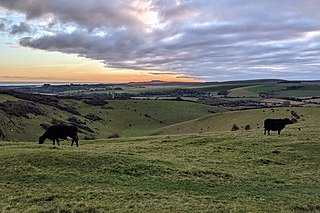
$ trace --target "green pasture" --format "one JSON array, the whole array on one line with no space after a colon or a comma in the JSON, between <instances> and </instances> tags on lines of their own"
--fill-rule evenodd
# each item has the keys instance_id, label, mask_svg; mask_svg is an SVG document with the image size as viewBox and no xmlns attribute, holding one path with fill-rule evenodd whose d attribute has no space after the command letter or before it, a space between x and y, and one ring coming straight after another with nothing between
<instances>
[{"instance_id":1,"label":"green pasture","mask_svg":"<svg viewBox=\"0 0 320 213\"><path fill-rule=\"evenodd\" d=\"M268 92L283 89L291 85L287 84L268 83L264 84L262 84L251 86L243 87L239 88L231 89L229 94L228 95L228 96L233 97L242 97L244 96L255 97L259 96L259 93L262 92Z\"/></svg>"},{"instance_id":2,"label":"green pasture","mask_svg":"<svg viewBox=\"0 0 320 213\"><path fill-rule=\"evenodd\" d=\"M302 98L315 97L319 97L320 95L320 89L318 90L293 90L281 91L277 93L276 93L275 97L280 97L278 98L287 97L295 97Z\"/></svg>"},{"instance_id":3,"label":"green pasture","mask_svg":"<svg viewBox=\"0 0 320 213\"><path fill-rule=\"evenodd\" d=\"M71 147L69 142L61 143L60 147L52 147L52 144L39 145L33 142L0 142L0 212L161 212L320 212L320 158L319 127L314 126L299 132L289 128L280 135L263 136L259 130L226 132L172 136L141 137L109 140L80 141L80 148Z\"/></svg>"},{"instance_id":4,"label":"green pasture","mask_svg":"<svg viewBox=\"0 0 320 213\"><path fill-rule=\"evenodd\" d=\"M298 131L298 128L302 129L307 129L311 127L316 127L320 129L320 125L318 121L320 113L320 107L280 107L276 108L271 108L259 109L236 111L227 112L208 115L203 117L188 121L177 124L167 126L156 130L152 134L160 134L164 135L171 134L178 134L195 133L229 131L235 123L243 132L246 125L250 125L250 129L256 130L262 133L263 131L263 121L268 118L292 118L291 111L295 111L300 117L298 120L298 122L292 125L288 125L283 131L284 133L288 129L292 129ZM276 132L272 133L276 135Z\"/></svg>"},{"instance_id":5,"label":"green pasture","mask_svg":"<svg viewBox=\"0 0 320 213\"><path fill-rule=\"evenodd\" d=\"M1 102L10 101L15 101L19 100L19 99L9 95L4 94L0 94L0 104Z\"/></svg>"}]
</instances>

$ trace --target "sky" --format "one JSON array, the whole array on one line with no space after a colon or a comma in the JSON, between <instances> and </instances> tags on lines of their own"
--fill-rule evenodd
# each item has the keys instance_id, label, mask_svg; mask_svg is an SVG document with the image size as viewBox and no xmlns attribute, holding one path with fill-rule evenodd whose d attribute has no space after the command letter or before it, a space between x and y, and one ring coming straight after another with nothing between
<instances>
[{"instance_id":1,"label":"sky","mask_svg":"<svg viewBox=\"0 0 320 213\"><path fill-rule=\"evenodd\" d=\"M313 80L320 80L320 0L171 0L54 0L0 0L0 81L47 82L124 82L158 80L173 81L217 81L259 79Z\"/></svg>"}]
</instances>

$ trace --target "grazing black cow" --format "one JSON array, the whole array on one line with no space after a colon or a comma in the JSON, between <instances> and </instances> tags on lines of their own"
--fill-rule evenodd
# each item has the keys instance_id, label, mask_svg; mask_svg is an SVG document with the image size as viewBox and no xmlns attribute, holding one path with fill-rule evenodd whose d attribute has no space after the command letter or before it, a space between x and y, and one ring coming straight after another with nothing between
<instances>
[{"instance_id":1,"label":"grazing black cow","mask_svg":"<svg viewBox=\"0 0 320 213\"><path fill-rule=\"evenodd\" d=\"M270 130L274 131L278 131L278 135L279 135L282 129L288 124L293 124L293 122L288 118L284 118L286 119L266 119L264 122L264 133L265 135L267 131L269 136L270 134Z\"/></svg>"},{"instance_id":2,"label":"grazing black cow","mask_svg":"<svg viewBox=\"0 0 320 213\"><path fill-rule=\"evenodd\" d=\"M59 139L67 139L67 137L73 138L72 139L72 143L71 145L72 147L75 141L77 148L78 146L78 140L77 131L77 127L73 126L61 125L56 125L49 127L45 133L41 136L39 138L39 144L43 144L47 138L53 141L53 145L55 145L55 141L57 141L57 144L60 145L59 143Z\"/></svg>"}]
</instances>

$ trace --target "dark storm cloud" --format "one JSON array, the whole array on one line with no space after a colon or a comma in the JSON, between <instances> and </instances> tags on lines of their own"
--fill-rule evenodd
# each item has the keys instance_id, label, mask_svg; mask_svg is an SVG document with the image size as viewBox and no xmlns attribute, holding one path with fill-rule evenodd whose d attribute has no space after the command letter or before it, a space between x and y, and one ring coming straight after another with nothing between
<instances>
[{"instance_id":1,"label":"dark storm cloud","mask_svg":"<svg viewBox=\"0 0 320 213\"><path fill-rule=\"evenodd\" d=\"M86 57L103 61L109 67L151 71L160 71L164 73L179 73L183 76L195 76L209 80L219 80L257 78L297 78L312 79L318 75L320 66L320 5L318 0L303 1L299 0L264 0L260 1L246 0L205 1L197 0L182 1L176 0L132 1L127 0L117 1L87 0L80 1L72 0L67 1L57 0L53 1L45 0L0 0L0 6L26 14L28 19L36 19L50 16L52 23L57 23L75 26L75 30L62 29L57 33L21 39L20 44L24 46L51 51L76 54Z\"/></svg>"},{"instance_id":2,"label":"dark storm cloud","mask_svg":"<svg viewBox=\"0 0 320 213\"><path fill-rule=\"evenodd\" d=\"M27 33L31 33L31 29L29 25L24 22L22 22L18 25L13 25L11 28L10 34L13 35Z\"/></svg>"}]
</instances>

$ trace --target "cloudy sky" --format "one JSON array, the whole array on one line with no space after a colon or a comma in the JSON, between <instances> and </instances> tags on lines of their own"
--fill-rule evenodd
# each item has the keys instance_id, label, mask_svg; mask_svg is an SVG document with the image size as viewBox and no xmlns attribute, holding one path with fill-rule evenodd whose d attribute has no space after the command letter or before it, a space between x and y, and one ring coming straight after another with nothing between
<instances>
[{"instance_id":1,"label":"cloudy sky","mask_svg":"<svg viewBox=\"0 0 320 213\"><path fill-rule=\"evenodd\" d=\"M320 77L320 0L183 0L117 0L0 0L0 81L89 81L120 82L158 79L180 81L217 81L247 79L269 78L314 80Z\"/></svg>"}]
</instances>

